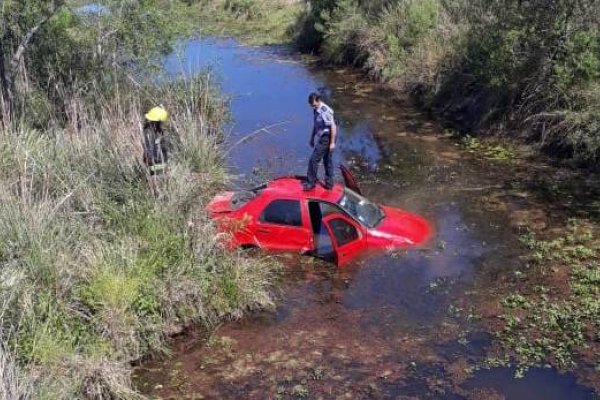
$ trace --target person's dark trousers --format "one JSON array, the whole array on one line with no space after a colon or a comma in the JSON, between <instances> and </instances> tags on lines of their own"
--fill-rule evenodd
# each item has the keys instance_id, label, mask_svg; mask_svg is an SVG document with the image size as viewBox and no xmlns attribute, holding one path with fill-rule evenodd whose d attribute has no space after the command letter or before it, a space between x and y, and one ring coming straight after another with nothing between
<instances>
[{"instance_id":1,"label":"person's dark trousers","mask_svg":"<svg viewBox=\"0 0 600 400\"><path fill-rule=\"evenodd\" d=\"M315 145L311 158L310 158L307 175L308 180L307 184L309 187L315 185L317 181L318 168L321 161L323 161L325 169L326 177L325 181L327 186L333 186L333 166L332 153L329 148L330 144L330 135L323 135Z\"/></svg>"}]
</instances>

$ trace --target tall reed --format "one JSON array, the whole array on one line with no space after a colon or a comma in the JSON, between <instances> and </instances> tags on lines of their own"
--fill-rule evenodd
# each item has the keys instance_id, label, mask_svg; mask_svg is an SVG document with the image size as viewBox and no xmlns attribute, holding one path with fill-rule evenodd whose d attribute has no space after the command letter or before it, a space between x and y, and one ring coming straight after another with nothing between
<instances>
[{"instance_id":1,"label":"tall reed","mask_svg":"<svg viewBox=\"0 0 600 400\"><path fill-rule=\"evenodd\" d=\"M14 124L0 132L0 297L3 307L2 332L9 333L7 345L16 359L4 358L7 367L2 384L11 393L15 392L14 368L17 364L30 373L33 398L84 398L105 399L137 397L129 382L129 363L150 352L163 350L163 339L191 324L212 324L224 318L241 316L245 310L272 306L271 286L276 265L270 260L246 258L223 251L203 208L213 194L227 183L228 176L224 164L222 123L227 116L227 106L205 74L192 79L169 81L146 85L132 84L114 87L112 93L98 92L105 99L92 109L85 101L75 98L69 100L68 108L74 112L65 127L41 131ZM153 178L148 174L141 157L141 127L144 110L160 101L172 114L166 132L172 144L172 156L165 174Z\"/></svg>"}]
</instances>

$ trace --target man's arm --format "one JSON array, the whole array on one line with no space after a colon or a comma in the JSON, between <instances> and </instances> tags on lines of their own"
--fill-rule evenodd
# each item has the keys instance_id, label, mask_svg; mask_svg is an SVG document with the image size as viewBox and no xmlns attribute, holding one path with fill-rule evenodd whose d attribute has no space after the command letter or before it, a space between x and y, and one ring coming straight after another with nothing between
<instances>
[{"instance_id":1,"label":"man's arm","mask_svg":"<svg viewBox=\"0 0 600 400\"><path fill-rule=\"evenodd\" d=\"M335 123L336 122L333 122L330 128L331 132L330 147L329 145L330 151L333 151L336 147L337 127Z\"/></svg>"},{"instance_id":2,"label":"man's arm","mask_svg":"<svg viewBox=\"0 0 600 400\"><path fill-rule=\"evenodd\" d=\"M329 148L332 152L334 150L336 146L337 128L333 112L333 110L329 109L328 108L328 112L323 114L325 125L329 128L330 132L330 143Z\"/></svg>"}]
</instances>

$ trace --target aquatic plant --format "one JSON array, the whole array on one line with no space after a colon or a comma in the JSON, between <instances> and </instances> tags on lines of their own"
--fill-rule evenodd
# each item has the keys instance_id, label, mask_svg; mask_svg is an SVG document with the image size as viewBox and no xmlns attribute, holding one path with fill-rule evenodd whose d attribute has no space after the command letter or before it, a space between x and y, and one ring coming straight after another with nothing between
<instances>
[{"instance_id":1,"label":"aquatic plant","mask_svg":"<svg viewBox=\"0 0 600 400\"><path fill-rule=\"evenodd\" d=\"M552 240L540 240L530 234L523 236L522 241L532 251L529 260L531 266L519 286L522 290L506 296L502 301L504 326L495 333L499 342L506 352L505 362L514 362L518 366L517 375L522 376L529 367L553 365L565 369L574 368L581 356L589 363L589 354L593 354L597 346L597 333L600 329L600 272L597 261L600 253L600 245L591 227L583 222L573 221L565 235ZM569 281L562 281L554 276L565 271Z\"/></svg>"}]
</instances>

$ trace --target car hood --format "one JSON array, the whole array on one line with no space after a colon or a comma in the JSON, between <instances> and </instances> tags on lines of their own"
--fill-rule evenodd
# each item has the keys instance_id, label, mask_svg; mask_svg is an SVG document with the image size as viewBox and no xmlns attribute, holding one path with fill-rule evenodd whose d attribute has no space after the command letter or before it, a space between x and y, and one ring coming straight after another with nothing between
<instances>
[{"instance_id":1,"label":"car hood","mask_svg":"<svg viewBox=\"0 0 600 400\"><path fill-rule=\"evenodd\" d=\"M382 207L385 213L385 217L377 227L369 230L370 235L377 239L386 241L393 245L408 246L417 246L426 242L432 236L432 228L428 221L417 215L398 209L390 207Z\"/></svg>"}]
</instances>

